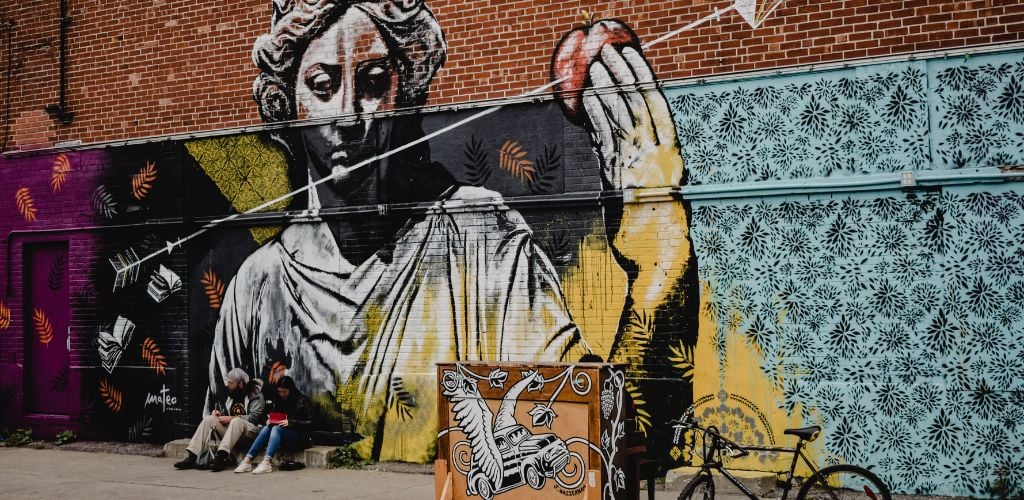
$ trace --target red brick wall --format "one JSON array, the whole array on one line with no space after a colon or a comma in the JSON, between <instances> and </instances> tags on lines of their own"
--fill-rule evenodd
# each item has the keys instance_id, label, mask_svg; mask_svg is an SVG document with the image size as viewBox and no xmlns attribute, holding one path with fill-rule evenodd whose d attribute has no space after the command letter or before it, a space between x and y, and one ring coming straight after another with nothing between
<instances>
[{"instance_id":1,"label":"red brick wall","mask_svg":"<svg viewBox=\"0 0 1024 500\"><path fill-rule=\"evenodd\" d=\"M70 31L68 101L77 118L67 127L47 118L42 109L58 98L58 0L1 0L0 17L15 21L12 57L0 46L0 61L13 63L10 116L1 116L0 140L11 132L5 150L31 149L71 140L91 142L216 129L260 123L250 92L256 70L249 59L253 41L269 27L269 0L238 0L230 3L162 0L69 0L73 22ZM788 0L763 27L751 31L734 12L698 30L688 32L650 50L648 55L661 79L684 77L1024 40L1024 4L1016 0L852 0L840 1ZM547 82L550 56L559 37L580 21L581 8L597 9L599 17L624 18L646 41L729 4L725 1L620 0L605 2L574 0L428 0L449 38L449 61L433 85L430 104L443 104L513 96Z\"/></svg>"}]
</instances>

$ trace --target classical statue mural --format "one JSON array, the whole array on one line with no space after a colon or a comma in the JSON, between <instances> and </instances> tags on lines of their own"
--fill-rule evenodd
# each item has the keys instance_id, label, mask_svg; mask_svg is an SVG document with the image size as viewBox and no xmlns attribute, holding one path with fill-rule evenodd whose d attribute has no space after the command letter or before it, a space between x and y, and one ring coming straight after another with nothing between
<instances>
[{"instance_id":1,"label":"classical statue mural","mask_svg":"<svg viewBox=\"0 0 1024 500\"><path fill-rule=\"evenodd\" d=\"M432 366L438 361L570 361L620 358L616 343L598 353L575 323L550 257L534 242L532 230L518 212L505 206L499 192L458 183L444 166L431 160L427 142L380 160L377 155L424 136L419 114L386 119L375 113L426 104L430 82L445 62L447 49L442 29L424 1L275 1L271 32L256 40L253 59L262 72L254 84L254 96L264 121L336 118L318 125L275 132L275 139L287 153L295 182L319 183L308 195L309 222L295 222L249 257L228 285L215 334L210 381L237 366L262 374L269 363L268 350L284 350L293 362L287 370L303 391L354 413L365 453L377 459L427 460L432 457L436 415ZM679 186L684 168L667 102L659 90L617 90L615 86L651 82L655 79L631 30L620 22L602 22L562 41L565 52L582 51L582 63L562 62L555 65L587 74L563 85L563 97L590 87L577 110L567 103L566 112L590 132L606 189ZM606 211L607 236L617 259L630 277L624 319L642 312L651 317L677 283L691 254L682 204L674 201L637 214L621 203ZM321 209L405 203L427 204L423 210L367 217L319 216ZM653 228L668 216L677 223Z\"/></svg>"}]
</instances>

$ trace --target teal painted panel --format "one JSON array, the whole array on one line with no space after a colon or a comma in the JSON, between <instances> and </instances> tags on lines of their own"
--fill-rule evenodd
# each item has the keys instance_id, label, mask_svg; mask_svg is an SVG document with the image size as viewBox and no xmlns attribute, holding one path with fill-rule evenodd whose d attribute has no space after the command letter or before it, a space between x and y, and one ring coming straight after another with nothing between
<instances>
[{"instance_id":1,"label":"teal painted panel","mask_svg":"<svg viewBox=\"0 0 1024 500\"><path fill-rule=\"evenodd\" d=\"M730 369L724 348L730 330L762 354L760 368L782 396L776 403L778 410L801 416L807 424L822 423L826 461L868 465L891 485L894 492L983 496L1000 471L1018 486L1024 483L1024 188L1018 185L986 185L910 195L897 191L732 201L694 202L691 232L698 262L706 310L719 324L710 342L717 347L718 365Z\"/></svg>"},{"instance_id":2,"label":"teal painted panel","mask_svg":"<svg viewBox=\"0 0 1024 500\"><path fill-rule=\"evenodd\" d=\"M929 80L932 84L929 99L932 111L931 133L936 156L943 168L1020 165L1024 163L1024 54L1013 53L967 58L931 61L928 66Z\"/></svg>"},{"instance_id":3,"label":"teal painted panel","mask_svg":"<svg viewBox=\"0 0 1024 500\"><path fill-rule=\"evenodd\" d=\"M925 62L913 62L872 66L674 89L666 93L674 115L691 185L852 175L929 168L927 85Z\"/></svg>"},{"instance_id":4,"label":"teal painted panel","mask_svg":"<svg viewBox=\"0 0 1024 500\"><path fill-rule=\"evenodd\" d=\"M1019 51L961 58L912 61L677 88L666 92L674 117L691 184L715 184L771 180L833 177L908 170L940 170L1024 164L1024 53Z\"/></svg>"}]
</instances>

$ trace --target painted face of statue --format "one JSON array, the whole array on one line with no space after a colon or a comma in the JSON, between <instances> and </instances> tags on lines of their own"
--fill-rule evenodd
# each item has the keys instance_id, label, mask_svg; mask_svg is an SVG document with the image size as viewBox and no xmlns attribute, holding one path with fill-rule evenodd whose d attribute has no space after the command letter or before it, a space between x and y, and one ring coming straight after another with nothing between
<instances>
[{"instance_id":1,"label":"painted face of statue","mask_svg":"<svg viewBox=\"0 0 1024 500\"><path fill-rule=\"evenodd\" d=\"M301 60L297 75L296 100L299 119L341 117L332 123L303 129L302 136L315 178L322 178L372 157L381 151L380 122L371 113L391 109L394 104L398 78L391 61L386 43L379 29L361 9L349 8L333 25L311 41ZM346 198L374 169L364 167L352 175L330 183L336 193Z\"/></svg>"}]
</instances>

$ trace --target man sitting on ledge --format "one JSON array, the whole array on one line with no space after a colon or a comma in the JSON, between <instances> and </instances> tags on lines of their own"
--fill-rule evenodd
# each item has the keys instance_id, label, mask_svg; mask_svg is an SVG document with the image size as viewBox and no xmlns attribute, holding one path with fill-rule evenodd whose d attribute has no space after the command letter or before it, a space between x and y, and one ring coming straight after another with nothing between
<instances>
[{"instance_id":1,"label":"man sitting on ledge","mask_svg":"<svg viewBox=\"0 0 1024 500\"><path fill-rule=\"evenodd\" d=\"M208 402L207 408L213 408L209 415L205 416L197 428L187 448L187 458L174 464L175 468L183 470L197 468L197 457L206 447L212 433L221 440L213 461L209 467L211 471L219 472L235 464L230 452L241 440L250 441L257 435L258 426L266 420L266 404L261 391L263 382L258 379L251 379L246 371L240 368L234 368L226 376L224 381L227 391L226 400L219 402Z\"/></svg>"}]
</instances>

